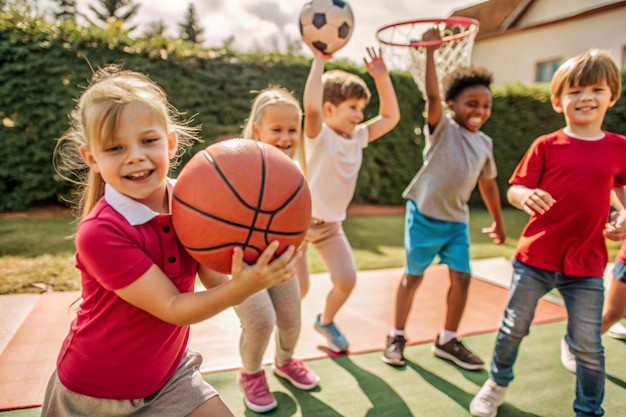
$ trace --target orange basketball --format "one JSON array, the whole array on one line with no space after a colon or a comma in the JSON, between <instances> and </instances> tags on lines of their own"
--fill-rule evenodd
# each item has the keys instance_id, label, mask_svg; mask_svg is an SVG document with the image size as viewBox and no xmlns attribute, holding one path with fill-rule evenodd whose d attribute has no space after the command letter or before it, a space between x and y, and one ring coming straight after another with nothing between
<instances>
[{"instance_id":1,"label":"orange basketball","mask_svg":"<svg viewBox=\"0 0 626 417\"><path fill-rule=\"evenodd\" d=\"M228 139L211 145L194 155L182 169L173 188L172 215L173 226L182 244L195 259L205 266L223 273L230 274L233 249L238 246L244 250L244 262L252 264L272 241L277 240L281 243L276 254L280 255L290 244L299 247L311 222L311 197L305 178L291 159L273 146L249 139Z\"/></svg>"}]
</instances>

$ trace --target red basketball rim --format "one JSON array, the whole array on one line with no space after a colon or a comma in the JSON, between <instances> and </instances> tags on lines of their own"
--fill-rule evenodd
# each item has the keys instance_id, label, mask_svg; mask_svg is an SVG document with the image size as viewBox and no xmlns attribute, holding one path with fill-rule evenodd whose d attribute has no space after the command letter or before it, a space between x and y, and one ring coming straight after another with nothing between
<instances>
[{"instance_id":1,"label":"red basketball rim","mask_svg":"<svg viewBox=\"0 0 626 417\"><path fill-rule=\"evenodd\" d=\"M480 24L478 20L470 18L458 16L454 16L447 18L441 18L437 19L433 18L412 20L390 24L383 27L377 30L376 35L379 42L387 46L406 47L424 47L438 45L461 39L468 36L471 32L468 28L473 25L478 29ZM440 40L423 41L407 39L403 40L391 41L383 39L381 33L401 27L429 23L435 25L440 23L461 25L466 26L468 30L455 34L444 36Z\"/></svg>"}]
</instances>

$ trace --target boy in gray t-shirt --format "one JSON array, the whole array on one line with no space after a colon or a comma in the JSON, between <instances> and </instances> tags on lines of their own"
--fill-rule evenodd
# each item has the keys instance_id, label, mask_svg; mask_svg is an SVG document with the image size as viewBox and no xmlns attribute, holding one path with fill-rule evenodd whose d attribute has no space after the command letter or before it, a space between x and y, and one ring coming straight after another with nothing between
<instances>
[{"instance_id":1,"label":"boy in gray t-shirt","mask_svg":"<svg viewBox=\"0 0 626 417\"><path fill-rule=\"evenodd\" d=\"M499 190L495 179L497 172L493 154L491 138L479 130L491 115L492 99L489 87L492 79L491 72L481 67L459 67L443 78L444 97L449 113L444 112L433 60L436 45L427 48L425 85L427 104L426 146L424 150L424 163L402 195L406 198L405 239L406 261L404 274L397 290L394 327L387 339L387 346L381 358L384 362L398 366L404 365L405 326L415 293L422 281L424 271L436 257L450 268L450 287L447 298L447 313L443 327L438 335L432 350L435 355L453 362L460 367L470 370L483 369L484 362L467 349L457 337L457 331L466 303L471 275L469 260L469 209L467 203L477 182L484 202L493 219L493 224L483 230L499 245L506 240L501 210ZM425 33L424 38L434 39L440 35L436 29Z\"/></svg>"}]
</instances>

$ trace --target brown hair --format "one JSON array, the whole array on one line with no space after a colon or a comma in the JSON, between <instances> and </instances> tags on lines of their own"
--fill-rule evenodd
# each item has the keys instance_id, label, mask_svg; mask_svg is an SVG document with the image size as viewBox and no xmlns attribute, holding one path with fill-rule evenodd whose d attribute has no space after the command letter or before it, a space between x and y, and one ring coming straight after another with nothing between
<instances>
[{"instance_id":1,"label":"brown hair","mask_svg":"<svg viewBox=\"0 0 626 417\"><path fill-rule=\"evenodd\" d=\"M364 99L369 101L371 97L371 93L363 79L356 75L342 70L331 70L326 72L322 75L323 91L323 102L328 102L337 105L349 99Z\"/></svg>"},{"instance_id":2,"label":"brown hair","mask_svg":"<svg viewBox=\"0 0 626 417\"><path fill-rule=\"evenodd\" d=\"M586 86L606 82L612 93L611 100L616 100L620 97L622 88L621 83L621 76L619 68L611 54L607 50L595 49L591 49L564 62L557 70L553 76L551 83L551 95L555 97L560 97L564 89L569 86Z\"/></svg>"}]
</instances>

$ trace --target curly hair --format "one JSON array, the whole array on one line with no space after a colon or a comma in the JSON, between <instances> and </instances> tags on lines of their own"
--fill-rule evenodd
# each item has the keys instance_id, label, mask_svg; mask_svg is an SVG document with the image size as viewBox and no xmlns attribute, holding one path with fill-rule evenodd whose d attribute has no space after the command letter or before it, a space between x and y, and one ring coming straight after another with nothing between
<instances>
[{"instance_id":1,"label":"curly hair","mask_svg":"<svg viewBox=\"0 0 626 417\"><path fill-rule=\"evenodd\" d=\"M481 85L486 87L489 89L493 79L493 73L484 67L476 65L472 65L470 66L458 67L444 76L442 83L445 101L454 100L465 88Z\"/></svg>"}]
</instances>

